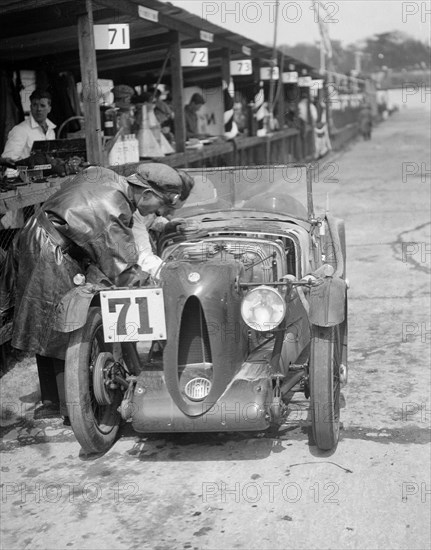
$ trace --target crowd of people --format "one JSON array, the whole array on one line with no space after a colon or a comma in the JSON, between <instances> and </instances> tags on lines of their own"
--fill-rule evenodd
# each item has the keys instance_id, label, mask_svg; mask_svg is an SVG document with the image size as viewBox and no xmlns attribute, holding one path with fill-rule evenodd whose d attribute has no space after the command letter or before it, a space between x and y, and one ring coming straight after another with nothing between
<instances>
[{"instance_id":1,"label":"crowd of people","mask_svg":"<svg viewBox=\"0 0 431 550\"><path fill-rule=\"evenodd\" d=\"M172 104L172 98L170 92L163 92L158 86L152 90L138 94L132 87L125 85L118 85L113 88L114 102L114 106L117 111L116 124L117 128L123 128L125 134L136 133L142 125L142 119L140 111L140 106L144 105L152 110L163 134L170 143L174 143L175 123L175 114ZM186 127L186 139L202 138L203 134L199 130L199 112L206 103L204 97L199 93L194 93L184 108L184 112Z\"/></svg>"}]
</instances>

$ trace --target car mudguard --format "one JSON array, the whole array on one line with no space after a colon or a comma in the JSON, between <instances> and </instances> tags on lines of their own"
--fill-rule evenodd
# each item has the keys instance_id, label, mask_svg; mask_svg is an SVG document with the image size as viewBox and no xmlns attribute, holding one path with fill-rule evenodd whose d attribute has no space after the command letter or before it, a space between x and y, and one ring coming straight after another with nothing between
<instances>
[{"instance_id":1,"label":"car mudguard","mask_svg":"<svg viewBox=\"0 0 431 550\"><path fill-rule=\"evenodd\" d=\"M70 290L62 299L58 305L56 311L56 316L54 322L54 329L59 332L68 333L79 329L85 324L87 317L88 311L93 301L98 294L104 287L99 285L85 284Z\"/></svg>"},{"instance_id":2,"label":"car mudguard","mask_svg":"<svg viewBox=\"0 0 431 550\"><path fill-rule=\"evenodd\" d=\"M332 265L335 271L335 276L345 278L346 274L346 248L345 227L344 220L334 217L328 213L326 215L326 222L328 226L328 230L325 235L322 245L322 253L324 253L326 258L325 263Z\"/></svg>"},{"instance_id":3,"label":"car mudguard","mask_svg":"<svg viewBox=\"0 0 431 550\"><path fill-rule=\"evenodd\" d=\"M347 285L345 281L338 277L325 277L322 283L311 288L309 297L310 307L309 318L311 324L323 327L329 327L337 325L343 322L345 318L345 310Z\"/></svg>"}]
</instances>

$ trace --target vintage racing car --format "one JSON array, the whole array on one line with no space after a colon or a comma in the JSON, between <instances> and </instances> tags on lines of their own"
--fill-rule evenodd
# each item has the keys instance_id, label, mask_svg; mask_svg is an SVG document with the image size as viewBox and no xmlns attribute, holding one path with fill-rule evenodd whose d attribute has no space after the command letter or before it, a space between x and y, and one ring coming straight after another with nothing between
<instances>
[{"instance_id":1,"label":"vintage racing car","mask_svg":"<svg viewBox=\"0 0 431 550\"><path fill-rule=\"evenodd\" d=\"M104 452L114 443L122 419L131 423L135 431L143 433L160 432L260 431L284 423L293 392L302 391L310 401L309 415L315 444L322 450L335 449L339 436L340 414L340 388L347 380L347 290L344 222L325 212L319 217L315 216L312 190L313 170L306 164L189 170L197 185L181 213L186 225L181 233L163 235L159 240L159 252L163 262L158 278L152 285L140 288L116 288L105 283L84 283L69 292L62 302L62 327L71 333L66 359L66 397L73 430L85 453Z\"/></svg>"}]
</instances>

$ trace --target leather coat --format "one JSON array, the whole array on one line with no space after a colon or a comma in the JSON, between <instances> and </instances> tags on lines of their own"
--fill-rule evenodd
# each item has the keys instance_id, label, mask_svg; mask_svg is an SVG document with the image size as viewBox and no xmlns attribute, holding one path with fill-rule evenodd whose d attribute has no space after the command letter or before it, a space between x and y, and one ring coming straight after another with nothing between
<instances>
[{"instance_id":1,"label":"leather coat","mask_svg":"<svg viewBox=\"0 0 431 550\"><path fill-rule=\"evenodd\" d=\"M130 186L125 179L108 169L93 166L77 176L44 203L40 212L29 219L14 243L14 255L16 270L16 292L12 344L15 348L63 360L69 335L57 332L53 329L57 306L63 296L74 287L73 278L77 273L85 273L86 265L95 264L106 277L115 284L124 285L143 276L137 264L137 249L131 228L133 216L136 206Z\"/></svg>"}]
</instances>

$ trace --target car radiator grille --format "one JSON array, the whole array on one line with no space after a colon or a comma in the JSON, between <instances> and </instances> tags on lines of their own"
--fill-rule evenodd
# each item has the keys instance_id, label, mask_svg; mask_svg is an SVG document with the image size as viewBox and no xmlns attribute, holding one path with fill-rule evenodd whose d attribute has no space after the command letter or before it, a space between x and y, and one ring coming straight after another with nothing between
<instances>
[{"instance_id":1,"label":"car radiator grille","mask_svg":"<svg viewBox=\"0 0 431 550\"><path fill-rule=\"evenodd\" d=\"M198 299L193 296L188 299L185 305L182 316L180 332L178 356L178 365L183 365L201 363L211 363L212 361L210 345L207 325L201 305Z\"/></svg>"}]
</instances>

